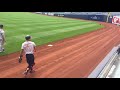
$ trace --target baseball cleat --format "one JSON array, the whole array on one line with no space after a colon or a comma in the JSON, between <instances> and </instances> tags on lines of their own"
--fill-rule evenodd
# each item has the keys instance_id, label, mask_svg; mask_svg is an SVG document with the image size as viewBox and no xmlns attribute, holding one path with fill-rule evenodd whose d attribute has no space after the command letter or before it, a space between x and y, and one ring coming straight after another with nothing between
<instances>
[{"instance_id":1,"label":"baseball cleat","mask_svg":"<svg viewBox=\"0 0 120 90\"><path fill-rule=\"evenodd\" d=\"M34 73L35 71L36 70L31 70L30 73Z\"/></svg>"},{"instance_id":2,"label":"baseball cleat","mask_svg":"<svg viewBox=\"0 0 120 90\"><path fill-rule=\"evenodd\" d=\"M5 51L4 47L2 51L4 52Z\"/></svg>"},{"instance_id":3,"label":"baseball cleat","mask_svg":"<svg viewBox=\"0 0 120 90\"><path fill-rule=\"evenodd\" d=\"M29 69L28 67L23 73L25 75L27 75L30 70Z\"/></svg>"}]
</instances>

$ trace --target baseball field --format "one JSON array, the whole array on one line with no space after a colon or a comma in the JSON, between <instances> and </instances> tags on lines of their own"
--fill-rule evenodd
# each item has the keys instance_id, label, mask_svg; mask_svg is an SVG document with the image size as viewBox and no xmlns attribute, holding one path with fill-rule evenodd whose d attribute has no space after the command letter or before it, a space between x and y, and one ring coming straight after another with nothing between
<instances>
[{"instance_id":1,"label":"baseball field","mask_svg":"<svg viewBox=\"0 0 120 90\"><path fill-rule=\"evenodd\" d=\"M38 45L41 45L46 44L50 42L54 42L55 41L60 40L77 35L78 35L93 31L98 30L98 29L103 27L103 26L95 22L89 21L79 20L69 19L67 18L53 17L41 15L27 12L0 12L0 24L3 24L6 36L5 52L1 53L0 52L0 56L12 53L19 51L20 51L21 45L25 40L24 38L26 35L30 35L32 36L32 40Z\"/></svg>"},{"instance_id":2,"label":"baseball field","mask_svg":"<svg viewBox=\"0 0 120 90\"><path fill-rule=\"evenodd\" d=\"M87 78L90 74L99 64L111 50L111 49L119 44L120 44L120 27L115 25L111 23L101 22L95 22L87 20L74 19L59 17L49 16L36 14L28 12L0 12L0 23L4 24L5 34L6 32L6 37L5 52L0 53L0 78L25 78L23 74L23 72L26 68L27 67L26 58L24 54L23 57L22 63L18 63L18 59L20 52L17 52L21 49L21 44L25 41L24 37L28 34L32 36L33 37L33 41L37 44L37 51L34 53L35 57L35 63L36 63L34 68L36 72L31 74L28 74L27 78ZM54 45L50 47L49 47L48 44Z\"/></svg>"}]
</instances>

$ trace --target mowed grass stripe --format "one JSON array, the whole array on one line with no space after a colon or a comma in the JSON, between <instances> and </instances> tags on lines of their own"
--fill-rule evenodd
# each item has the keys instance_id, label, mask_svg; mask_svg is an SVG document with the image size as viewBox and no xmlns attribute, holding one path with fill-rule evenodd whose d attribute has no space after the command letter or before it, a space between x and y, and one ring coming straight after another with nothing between
<instances>
[{"instance_id":1,"label":"mowed grass stripe","mask_svg":"<svg viewBox=\"0 0 120 90\"><path fill-rule=\"evenodd\" d=\"M82 24L87 24L88 23L88 24L92 22L74 22L75 23L72 22L68 23L64 22L60 22L58 23L33 23L33 27L34 26L40 25L41 27L39 28L43 28L47 26L46 25L50 27L55 27L55 25L58 26L67 25L69 25L72 24L70 25L75 24L79 24L77 23ZM25 25L27 24L23 24L19 25L20 27L23 26L30 26L32 24L28 23L30 24Z\"/></svg>"},{"instance_id":2,"label":"mowed grass stripe","mask_svg":"<svg viewBox=\"0 0 120 90\"><path fill-rule=\"evenodd\" d=\"M21 28L21 27L28 27L31 28L31 25L33 26L36 26L40 28L45 28L47 24L47 27L51 28L50 27L62 26L62 25L64 26L64 25L70 25L71 24L72 25L72 24L78 24L79 23L81 25L81 24L88 24L92 22L76 22L76 23L73 23L71 22L71 23L65 23L65 22L61 22L61 23L54 23L54 24L53 23L49 23L50 24L46 23L43 25L43 23L37 23L35 24L35 23L31 24L30 22L29 24L7 24L6 27L13 27L14 28L14 27ZM14 26L14 27L13 26Z\"/></svg>"},{"instance_id":3,"label":"mowed grass stripe","mask_svg":"<svg viewBox=\"0 0 120 90\"><path fill-rule=\"evenodd\" d=\"M32 23L34 22L30 23L24 23L22 22L18 24L18 22L10 23L10 20L9 22L7 21L8 22L4 23L6 26L7 27L11 28L9 27L13 28L11 27L16 27L20 26L18 27L27 26L31 25L30 26L32 25L34 26L38 25L43 26L43 27L47 25L47 26L51 25L55 25L53 24L58 25L63 24L67 24L67 22L61 22L51 23L52 22L47 23L49 22L43 23L44 21L41 23L40 22ZM92 23L90 22L74 22L75 23ZM72 22L70 22L69 21L69 25L70 23L74 23Z\"/></svg>"},{"instance_id":4,"label":"mowed grass stripe","mask_svg":"<svg viewBox=\"0 0 120 90\"><path fill-rule=\"evenodd\" d=\"M60 40L61 40L61 37L63 39L71 37L82 34L87 33L91 31L96 31L94 30L104 27L102 26L96 25L98 26L94 26L90 28L91 27L85 28L84 28L80 30L79 29L75 31L73 30L72 32L72 30L68 32L59 33L48 36L42 37L36 37L32 39L35 40L37 45L41 45L44 44L55 41ZM40 35L39 34L39 36L40 36Z\"/></svg>"},{"instance_id":5,"label":"mowed grass stripe","mask_svg":"<svg viewBox=\"0 0 120 90\"><path fill-rule=\"evenodd\" d=\"M59 32L55 32L53 31L52 32L50 31L50 32L44 32L44 33L34 33L32 35L33 36L33 39L36 39L36 38L52 37L53 36L59 35L59 34L62 35L64 33L74 32L77 31L76 35L78 32L80 32L80 34L83 34L82 32L87 31L87 30L93 30L91 28L96 28L96 29L99 28L99 26L97 26L96 27L94 25L88 26L87 27L77 28L75 29L73 28L73 29L67 30L66 32L65 30L59 31ZM19 41L24 41L24 38L21 38L21 37L24 37L26 34L23 34L18 36L13 36L10 38L7 39L8 40L8 43L7 44L11 43L10 44L15 44L13 42L19 42ZM10 41L13 41L13 42ZM90 28L90 27L92 27ZM83 31L81 32L81 31ZM69 36L69 35L68 36Z\"/></svg>"},{"instance_id":6,"label":"mowed grass stripe","mask_svg":"<svg viewBox=\"0 0 120 90\"><path fill-rule=\"evenodd\" d=\"M79 28L83 28L93 25L97 25L95 24L83 24L82 26L76 25L71 26L73 25L68 25L67 28L65 24L65 26L60 28L61 27L53 28L49 28L49 26L46 30L46 28L41 30L42 29L36 29L38 30L33 29L35 30L29 29L27 29L27 31L23 28L21 31L19 28L18 32L20 32L15 35L14 34L15 32L8 33L10 32L8 32L7 36L9 37L11 37L11 35L14 36L23 35L21 34L25 35L24 34L39 33L45 33L56 32L60 33L58 32L69 30L74 30L72 29L76 30L77 28L81 29ZM50 31L50 29L51 29L51 30ZM8 35L9 33L9 36Z\"/></svg>"},{"instance_id":7,"label":"mowed grass stripe","mask_svg":"<svg viewBox=\"0 0 120 90\"><path fill-rule=\"evenodd\" d=\"M86 25L79 27L81 26L78 26L74 28L75 27L64 29L60 29L49 31L37 33L33 33L32 35L34 38L38 38L35 36L44 37L54 35L56 34L68 32L75 31L79 30L80 31L83 29L87 28L91 28L97 25L95 24L89 24L91 25Z\"/></svg>"},{"instance_id":8,"label":"mowed grass stripe","mask_svg":"<svg viewBox=\"0 0 120 90\"><path fill-rule=\"evenodd\" d=\"M27 21L29 20L24 21L20 20L22 21L16 20L9 20L9 23L6 18L6 20L1 20L0 18L0 21L6 23L7 24L11 23L16 24L16 23L20 24L25 23L33 23L31 24L38 23L42 23L43 25L47 23L47 24L51 23L55 24L53 23L63 23L61 22L68 23L72 23L81 22L77 20L78 21L56 21L58 20L50 21L42 20L37 21L35 20L36 21L32 20ZM86 21L80 21L83 22L88 22ZM43 21L44 21L44 22L43 23Z\"/></svg>"},{"instance_id":9,"label":"mowed grass stripe","mask_svg":"<svg viewBox=\"0 0 120 90\"><path fill-rule=\"evenodd\" d=\"M21 14L21 13L18 13L15 15L8 12L7 13L6 12L5 13L3 12L3 15L4 15L3 17L5 17L5 14L8 14L6 17L8 17L8 18L5 18L3 20L6 19L6 20L11 20L9 22L11 22L14 21L14 17L17 20L15 17L17 17L18 16L20 21L21 20L21 22L23 22L23 23L26 22L26 20L32 21L31 22L34 22L34 21L37 22L37 21L40 22L40 21L45 21L45 22L52 21L55 22L56 21L56 22L59 22L59 21L70 21L70 22L73 21L73 22L78 22L78 20L67 19L67 18L59 18L59 17L49 17L49 16L42 16L42 15L38 15L36 14L36 16L39 16L37 18L32 18L33 15L31 15L31 17L30 16L31 13L29 13L29 18L27 17L24 18ZM2 13L0 13L0 17ZM22 16L22 19L20 17ZM26 14L28 14L27 12ZM39 20L39 18L41 19ZM23 21L23 19L25 20ZM10 17L12 17L10 18ZM82 22L82 20L81 21ZM9 14L10 14L10 15ZM35 15L34 15L35 16ZM48 19L49 18L49 19ZM29 22L28 23L29 23Z\"/></svg>"},{"instance_id":10,"label":"mowed grass stripe","mask_svg":"<svg viewBox=\"0 0 120 90\"><path fill-rule=\"evenodd\" d=\"M89 23L85 22L87 23L74 23L66 24L54 25L46 27L40 26L36 26L34 29L29 26L30 27L23 27L16 29L18 30L13 29L5 31L9 34L6 36L10 37L8 36L14 35L14 33L19 32L19 33L15 35L23 34L24 32L29 33L43 32L46 31L44 32L58 29L62 29L72 27L80 26L83 25L81 26L85 25L92 24L88 22Z\"/></svg>"},{"instance_id":11,"label":"mowed grass stripe","mask_svg":"<svg viewBox=\"0 0 120 90\"><path fill-rule=\"evenodd\" d=\"M34 16L37 16L37 18L33 18L33 15L32 16L28 16L28 17L23 17L23 15L21 15L21 13L15 13L16 15L14 16L14 14L11 14L11 13L0 13L0 16L4 18L2 20L10 20L10 21L14 21L14 18L15 20L21 20L22 22L26 22L26 20L29 20L30 21L31 20L31 21L35 21L36 22L36 21L40 21L41 20L42 22L43 20L45 21L48 22L48 21L53 21L54 22L54 21L64 21L65 19L62 19L62 18L57 18L57 17L48 17L48 16L42 16L42 15L38 15L36 14L36 15L34 14ZM74 21L74 20L66 19L66 21ZM17 19L15 17L19 17L19 19ZM29 13L29 15L31 15L31 13ZM2 16L2 14L5 14ZM25 21L22 21L24 19ZM8 14L7 16L6 14ZM18 16L17 14L19 14ZM40 20L37 19L40 19ZM27 14L28 14L28 13Z\"/></svg>"},{"instance_id":12,"label":"mowed grass stripe","mask_svg":"<svg viewBox=\"0 0 120 90\"><path fill-rule=\"evenodd\" d=\"M10 21L8 22L8 21L5 22L5 21L4 22L6 24L6 27L8 25L10 26L10 25L18 25L18 26L22 26L23 25L24 26L24 25L29 25L29 24L36 25L36 24L44 26L45 25L46 26L46 25L53 25L53 24L66 24L66 23L88 23L87 21L84 21L84 22L82 21L82 22L79 21L79 22L77 21L77 22L73 22L72 20L71 22L66 22L67 21L57 22L57 21L56 22L46 22L46 21L42 21L42 22L39 21L39 22L26 22L26 24L24 22L12 22ZM91 22L88 22L91 23ZM9 24L11 24L9 25ZM28 24L29 23L29 24Z\"/></svg>"},{"instance_id":13,"label":"mowed grass stripe","mask_svg":"<svg viewBox=\"0 0 120 90\"><path fill-rule=\"evenodd\" d=\"M102 28L103 26L96 23L96 22L80 20L76 20L68 18L53 17L40 15L26 12L0 12L0 23L3 23L5 25L6 39L5 50L7 50L3 53L0 53L0 55L4 55L16 52L20 50L21 46L21 44L25 41L24 37L28 34L32 35L33 39L33 41L38 45L42 45L51 42L71 37L75 35L78 35L92 31L93 31L99 28Z\"/></svg>"},{"instance_id":14,"label":"mowed grass stripe","mask_svg":"<svg viewBox=\"0 0 120 90\"><path fill-rule=\"evenodd\" d=\"M43 26L44 24L50 24L50 23L53 23L53 24L55 23L56 24L56 23L61 23L64 22L64 23L76 23L72 21L65 21L65 22L64 21L53 21L53 22L50 21L48 22L48 21L44 21L44 20L42 21L40 20L40 21L32 21L31 19L30 21L20 21L19 22L16 20L15 22L13 19L12 21L9 21L9 23L13 23L13 24L16 24L17 23L17 24L23 24L23 23L32 23L33 25L34 23L41 23ZM8 23L6 20L5 21L0 20L1 21L7 24ZM17 21L17 22L16 21ZM44 21L44 22L43 22Z\"/></svg>"},{"instance_id":15,"label":"mowed grass stripe","mask_svg":"<svg viewBox=\"0 0 120 90\"><path fill-rule=\"evenodd\" d=\"M103 27L98 25L94 27L89 28L91 27L85 28L84 28L80 30L79 29L75 31L73 30L74 31L59 33L50 35L41 37L40 35L37 37L36 38L33 34L33 42L34 40L37 45L41 45L51 42L59 40L61 40L61 37L63 39L71 37L79 34L83 34L89 32L89 31L93 31L97 29ZM11 45L16 47L13 48L15 48L14 51L15 52L16 52L15 49L19 49L16 51L19 51L21 46L21 43L25 40L22 38L23 39L22 41L19 37L19 39L13 38L14 39L7 43L12 44L9 46L5 48L9 51L4 53L9 54L11 50L12 50ZM19 45L18 43L19 41ZM23 36L24 38L24 35Z\"/></svg>"},{"instance_id":16,"label":"mowed grass stripe","mask_svg":"<svg viewBox=\"0 0 120 90\"><path fill-rule=\"evenodd\" d=\"M41 22L43 21L48 22L53 22L51 23L58 22L81 22L79 21L66 20L66 21L60 19L58 20L37 20L25 19L25 21L22 21L22 19L18 20L20 19L14 19L10 20L10 22L14 22L17 21L25 23L38 22L42 23ZM5 19L0 19L1 21L5 21ZM83 22L87 22L85 21L80 21Z\"/></svg>"},{"instance_id":17,"label":"mowed grass stripe","mask_svg":"<svg viewBox=\"0 0 120 90\"><path fill-rule=\"evenodd\" d=\"M1 15L0 16L6 17L4 19L12 20L13 18L17 18L18 17L25 20L30 19L38 20L40 18L42 20L59 20L59 17L52 17L46 16L35 14L34 15L30 13L24 12L19 12L21 13L18 12L14 13L14 14L10 12L2 12L1 14L0 12ZM66 19L60 18L60 20L68 20L70 19ZM24 13L25 17L23 15ZM15 16L15 14L16 14L16 15ZM27 16L27 17L26 18L26 16Z\"/></svg>"},{"instance_id":18,"label":"mowed grass stripe","mask_svg":"<svg viewBox=\"0 0 120 90\"><path fill-rule=\"evenodd\" d=\"M81 26L71 27L64 29L58 29L50 31L39 32L35 33L31 33L31 35L35 38L39 37L43 37L56 34L61 33L73 31L84 29L90 27L88 28L96 26L96 24L91 24L89 25L84 25L80 27ZM26 35L24 34L20 34L16 36L11 36L11 38L14 38L24 40L24 39L20 37L24 37ZM9 40L10 40L10 38L6 39Z\"/></svg>"}]
</instances>

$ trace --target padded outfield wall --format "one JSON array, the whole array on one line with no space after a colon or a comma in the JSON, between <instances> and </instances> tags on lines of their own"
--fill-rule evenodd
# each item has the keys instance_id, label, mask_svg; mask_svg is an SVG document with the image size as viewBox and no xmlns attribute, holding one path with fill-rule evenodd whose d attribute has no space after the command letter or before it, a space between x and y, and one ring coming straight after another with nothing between
<instances>
[{"instance_id":1,"label":"padded outfield wall","mask_svg":"<svg viewBox=\"0 0 120 90\"><path fill-rule=\"evenodd\" d=\"M61 14L63 15L58 14L54 14L54 16L60 16L70 18L74 18L81 19L90 20L99 21L106 22L107 20L107 16L105 15L80 15L76 14L78 15L70 14L63 14L65 15ZM109 17L108 20L109 23L112 23L112 17Z\"/></svg>"}]
</instances>

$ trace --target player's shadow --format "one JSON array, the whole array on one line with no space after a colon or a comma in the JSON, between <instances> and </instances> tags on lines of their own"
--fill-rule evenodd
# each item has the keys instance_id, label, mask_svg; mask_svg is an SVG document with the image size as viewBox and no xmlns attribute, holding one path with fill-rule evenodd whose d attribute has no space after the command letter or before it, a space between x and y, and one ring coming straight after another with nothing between
<instances>
[{"instance_id":1,"label":"player's shadow","mask_svg":"<svg viewBox=\"0 0 120 90\"><path fill-rule=\"evenodd\" d=\"M35 78L35 72L33 73L31 73L23 77L26 78Z\"/></svg>"}]
</instances>

